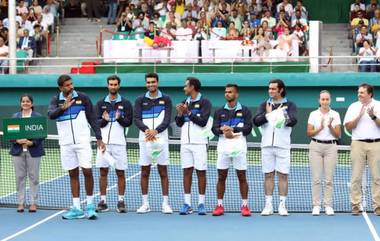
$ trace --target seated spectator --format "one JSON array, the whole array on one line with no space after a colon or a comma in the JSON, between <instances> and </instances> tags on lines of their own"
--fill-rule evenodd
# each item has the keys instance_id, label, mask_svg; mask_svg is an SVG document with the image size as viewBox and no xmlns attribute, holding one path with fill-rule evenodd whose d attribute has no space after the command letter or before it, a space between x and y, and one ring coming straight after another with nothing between
<instances>
[{"instance_id":1,"label":"seated spectator","mask_svg":"<svg viewBox=\"0 0 380 241\"><path fill-rule=\"evenodd\" d=\"M35 40L33 37L29 36L29 31L26 29L24 29L23 33L24 31L23 37L20 38L18 43L17 45L17 49L22 51L26 51L28 55L28 58L32 58L36 52L36 45Z\"/></svg>"},{"instance_id":2,"label":"seated spectator","mask_svg":"<svg viewBox=\"0 0 380 241\"><path fill-rule=\"evenodd\" d=\"M127 19L129 19L132 23L135 18L135 15L134 14L130 7L131 6L126 6L124 10L119 16L121 17L121 15L124 11L125 15L126 13Z\"/></svg>"},{"instance_id":3,"label":"seated spectator","mask_svg":"<svg viewBox=\"0 0 380 241\"><path fill-rule=\"evenodd\" d=\"M297 25L301 25L303 30L306 31L307 31L308 27L307 19L303 18L302 15L301 11L297 9L295 12L296 13L292 16L291 27L293 28Z\"/></svg>"},{"instance_id":4,"label":"seated spectator","mask_svg":"<svg viewBox=\"0 0 380 241\"><path fill-rule=\"evenodd\" d=\"M27 13L23 13L21 16L22 19L21 24L21 28L26 29L30 32L31 30L32 32L33 27L31 21L28 20L28 15Z\"/></svg>"},{"instance_id":5,"label":"seated spectator","mask_svg":"<svg viewBox=\"0 0 380 241\"><path fill-rule=\"evenodd\" d=\"M186 20L182 20L181 25L182 23L181 27L178 28L176 32L176 40L185 41L187 41L192 40L193 34L193 30L188 27L187 22Z\"/></svg>"},{"instance_id":6,"label":"seated spectator","mask_svg":"<svg viewBox=\"0 0 380 241\"><path fill-rule=\"evenodd\" d=\"M50 12L50 8L47 6L46 5L43 9L42 18L42 23L41 21L42 26L46 27L50 32L52 32L54 27L54 15Z\"/></svg>"},{"instance_id":7,"label":"seated spectator","mask_svg":"<svg viewBox=\"0 0 380 241\"><path fill-rule=\"evenodd\" d=\"M350 16L351 14L350 19L352 20L358 17L359 13L360 14L365 17L366 15L366 14L365 10L363 10L361 9L359 4L355 4L354 6L354 10L350 12Z\"/></svg>"},{"instance_id":8,"label":"seated spectator","mask_svg":"<svg viewBox=\"0 0 380 241\"><path fill-rule=\"evenodd\" d=\"M9 20L8 18L4 18L3 21L4 28L5 27L9 29ZM16 15L15 19L16 17L16 22L19 22L19 25L22 21L22 20L21 16L17 15Z\"/></svg>"},{"instance_id":9,"label":"seated spectator","mask_svg":"<svg viewBox=\"0 0 380 241\"><path fill-rule=\"evenodd\" d=\"M143 12L140 12L137 17L133 20L132 24L132 28L137 32L137 30L138 28L140 32L145 32L149 27L149 20L145 15Z\"/></svg>"},{"instance_id":10,"label":"seated spectator","mask_svg":"<svg viewBox=\"0 0 380 241\"><path fill-rule=\"evenodd\" d=\"M258 16L254 13L250 15L249 23L251 28L256 32L256 31L261 24L261 20L256 17Z\"/></svg>"},{"instance_id":11,"label":"seated spectator","mask_svg":"<svg viewBox=\"0 0 380 241\"><path fill-rule=\"evenodd\" d=\"M154 6L155 13L156 12L158 12L160 16L166 16L166 15L168 11L168 10L167 6L168 2L167 0L162 0L164 1L161 1Z\"/></svg>"},{"instance_id":12,"label":"seated spectator","mask_svg":"<svg viewBox=\"0 0 380 241\"><path fill-rule=\"evenodd\" d=\"M197 11L195 10L193 10L193 8L191 4L188 4L186 7L186 11L183 13L182 18L182 19L186 19L189 16L194 19L197 19L198 15Z\"/></svg>"},{"instance_id":13,"label":"seated spectator","mask_svg":"<svg viewBox=\"0 0 380 241\"><path fill-rule=\"evenodd\" d=\"M292 46L292 40L294 39L294 35L290 35L290 31L288 27L285 27L284 32L283 34L279 36L277 40L278 42L278 43L275 47L275 49L281 50L283 52L288 56L292 55L291 54Z\"/></svg>"},{"instance_id":14,"label":"seated spectator","mask_svg":"<svg viewBox=\"0 0 380 241\"><path fill-rule=\"evenodd\" d=\"M37 20L37 17L35 13L33 8L30 8L29 11L27 18L27 20L31 22L32 23Z\"/></svg>"},{"instance_id":15,"label":"seated spectator","mask_svg":"<svg viewBox=\"0 0 380 241\"><path fill-rule=\"evenodd\" d=\"M118 32L128 33L128 34L132 32L133 29L131 20L129 19L128 18L125 12L123 12L116 25L117 31Z\"/></svg>"},{"instance_id":16,"label":"seated spectator","mask_svg":"<svg viewBox=\"0 0 380 241\"><path fill-rule=\"evenodd\" d=\"M285 31L285 29L290 27L287 22L286 19L285 19L280 16L280 19L277 24L273 31L276 32L277 32L277 37L280 37Z\"/></svg>"},{"instance_id":17,"label":"seated spectator","mask_svg":"<svg viewBox=\"0 0 380 241\"><path fill-rule=\"evenodd\" d=\"M371 0L370 5L369 3L366 7L366 14L368 19L370 19L374 17L374 14L377 8L378 10L380 7L380 3L379 5L377 0Z\"/></svg>"},{"instance_id":18,"label":"seated spectator","mask_svg":"<svg viewBox=\"0 0 380 241\"><path fill-rule=\"evenodd\" d=\"M9 64L9 62L6 58L9 56L9 50L8 46L5 45L5 41L4 41L3 37L0 36L0 68L1 74L5 74L7 72Z\"/></svg>"},{"instance_id":19,"label":"seated spectator","mask_svg":"<svg viewBox=\"0 0 380 241\"><path fill-rule=\"evenodd\" d=\"M363 13L359 12L357 17L352 20L351 23L351 27L353 34L354 39L357 33L356 31L355 33L355 29L357 31L361 29L358 29L358 25L361 24L366 25L364 26L368 26L369 24L369 23L368 19L367 19L363 17Z\"/></svg>"},{"instance_id":20,"label":"seated spectator","mask_svg":"<svg viewBox=\"0 0 380 241\"><path fill-rule=\"evenodd\" d=\"M233 22L234 24L234 29L235 27L237 31L240 32L242 27L242 16L238 15L238 11L235 9L232 10L232 14L229 18L229 22Z\"/></svg>"},{"instance_id":21,"label":"seated spectator","mask_svg":"<svg viewBox=\"0 0 380 241\"><path fill-rule=\"evenodd\" d=\"M174 40L176 35L176 30L172 27L170 22L168 22L163 30L161 31L160 36L165 38L169 40Z\"/></svg>"},{"instance_id":22,"label":"seated spectator","mask_svg":"<svg viewBox=\"0 0 380 241\"><path fill-rule=\"evenodd\" d=\"M207 40L208 38L209 33L208 32L209 28L207 27L205 28L202 24L202 23L198 21L197 23L196 32L193 39L196 40Z\"/></svg>"},{"instance_id":23,"label":"seated spectator","mask_svg":"<svg viewBox=\"0 0 380 241\"><path fill-rule=\"evenodd\" d=\"M360 1L362 0L355 0L355 2L351 4L350 9L351 13L352 12L356 10L356 6L358 6L360 10L364 11L366 10L365 8L365 4Z\"/></svg>"},{"instance_id":24,"label":"seated spectator","mask_svg":"<svg viewBox=\"0 0 380 241\"><path fill-rule=\"evenodd\" d=\"M226 39L229 40L238 40L239 38L239 33L236 27L235 26L234 22L231 22L230 21L229 26Z\"/></svg>"},{"instance_id":25,"label":"seated spectator","mask_svg":"<svg viewBox=\"0 0 380 241\"><path fill-rule=\"evenodd\" d=\"M371 48L371 44L368 40L364 40L363 43L363 48L362 46L359 50L359 71L362 72L376 72L376 63L375 59L376 53L376 49L372 47Z\"/></svg>"},{"instance_id":26,"label":"seated spectator","mask_svg":"<svg viewBox=\"0 0 380 241\"><path fill-rule=\"evenodd\" d=\"M149 28L148 29L145 33L144 35L149 38L153 40L155 36L159 36L160 34L161 33L157 30L155 25L154 22L150 22L149 24Z\"/></svg>"},{"instance_id":27,"label":"seated spectator","mask_svg":"<svg viewBox=\"0 0 380 241\"><path fill-rule=\"evenodd\" d=\"M41 57L42 55L43 44L46 38L46 36L45 36L41 25L38 24L34 25L33 30L29 35L35 39L36 47L36 57Z\"/></svg>"},{"instance_id":28,"label":"seated spectator","mask_svg":"<svg viewBox=\"0 0 380 241\"><path fill-rule=\"evenodd\" d=\"M176 17L174 11L170 11L168 14L164 23L164 27L165 25L166 27L167 23L170 23L170 26L175 29L181 25L181 24L180 20Z\"/></svg>"},{"instance_id":29,"label":"seated spectator","mask_svg":"<svg viewBox=\"0 0 380 241\"><path fill-rule=\"evenodd\" d=\"M374 17L370 19L370 26L371 32L375 37L377 33L380 29L380 9L376 9L374 13Z\"/></svg>"},{"instance_id":30,"label":"seated spectator","mask_svg":"<svg viewBox=\"0 0 380 241\"><path fill-rule=\"evenodd\" d=\"M221 1L220 2L219 7L218 9L221 14L221 15L226 16L230 15L231 9L230 5L225 2L223 1L225 0Z\"/></svg>"},{"instance_id":31,"label":"seated spectator","mask_svg":"<svg viewBox=\"0 0 380 241\"><path fill-rule=\"evenodd\" d=\"M293 7L291 3L289 3L289 0L283 0L282 2L277 5L277 12L280 12L281 8L283 8L285 12L286 12L288 16L292 16L293 14Z\"/></svg>"},{"instance_id":32,"label":"seated spectator","mask_svg":"<svg viewBox=\"0 0 380 241\"><path fill-rule=\"evenodd\" d=\"M20 0L16 8L17 15L28 14L28 11L29 13L27 6L26 8L24 0Z\"/></svg>"},{"instance_id":33,"label":"seated spectator","mask_svg":"<svg viewBox=\"0 0 380 241\"><path fill-rule=\"evenodd\" d=\"M46 0L46 6L45 4L44 8L48 7L49 8L49 12L52 14L53 14L54 17L58 17L58 10L60 5L58 4L60 3L55 0Z\"/></svg>"},{"instance_id":34,"label":"seated spectator","mask_svg":"<svg viewBox=\"0 0 380 241\"><path fill-rule=\"evenodd\" d=\"M265 20L267 23L269 28L272 28L276 26L276 22L277 22L275 18L271 16L273 15L272 14L271 11L267 10L268 11L265 11L264 17L261 18L261 23L262 25Z\"/></svg>"},{"instance_id":35,"label":"seated spectator","mask_svg":"<svg viewBox=\"0 0 380 241\"><path fill-rule=\"evenodd\" d=\"M162 29L164 26L164 22L162 20L162 18L161 18L159 13L158 12L154 12L156 13L153 13L153 19L151 20L155 25L158 29Z\"/></svg>"},{"instance_id":36,"label":"seated spectator","mask_svg":"<svg viewBox=\"0 0 380 241\"><path fill-rule=\"evenodd\" d=\"M249 12L251 15L254 14L256 15L262 11L262 6L260 2L259 4L257 0L251 0L251 4L248 7Z\"/></svg>"},{"instance_id":37,"label":"seated spectator","mask_svg":"<svg viewBox=\"0 0 380 241\"><path fill-rule=\"evenodd\" d=\"M263 21L261 26L262 26L264 33L264 35L270 39L273 39L273 35L272 28L271 29L268 25L268 22L267 21Z\"/></svg>"},{"instance_id":38,"label":"seated spectator","mask_svg":"<svg viewBox=\"0 0 380 241\"><path fill-rule=\"evenodd\" d=\"M257 31L257 33L254 39L256 41L256 45L257 53L261 58L260 57L260 61L263 61L263 58L261 57L268 56L268 52L272 47L270 43L270 40L267 35L266 37L263 28L263 27L259 27Z\"/></svg>"},{"instance_id":39,"label":"seated spectator","mask_svg":"<svg viewBox=\"0 0 380 241\"><path fill-rule=\"evenodd\" d=\"M277 3L273 0L262 0L262 10L263 12L270 11L268 12L273 13L277 11L276 7L275 3Z\"/></svg>"},{"instance_id":40,"label":"seated spectator","mask_svg":"<svg viewBox=\"0 0 380 241\"><path fill-rule=\"evenodd\" d=\"M178 14L179 18L181 18L185 11L185 1L183 0L176 0L175 3L175 13ZM177 27L181 26L179 25L181 24L177 25Z\"/></svg>"},{"instance_id":41,"label":"seated spectator","mask_svg":"<svg viewBox=\"0 0 380 241\"><path fill-rule=\"evenodd\" d=\"M290 25L290 16L288 15L287 14L284 9L281 9L279 13L276 16L276 18L277 24L280 20L281 18L289 27Z\"/></svg>"},{"instance_id":42,"label":"seated spectator","mask_svg":"<svg viewBox=\"0 0 380 241\"><path fill-rule=\"evenodd\" d=\"M203 6L203 0L200 1L196 0L192 0L192 9L198 13L200 12ZM190 1L189 4L191 4Z\"/></svg>"},{"instance_id":43,"label":"seated spectator","mask_svg":"<svg viewBox=\"0 0 380 241\"><path fill-rule=\"evenodd\" d=\"M210 28L211 26L211 21L209 17L207 15L205 11L202 11L199 13L198 22L200 22L201 26L204 27Z\"/></svg>"},{"instance_id":44,"label":"seated spectator","mask_svg":"<svg viewBox=\"0 0 380 241\"><path fill-rule=\"evenodd\" d=\"M191 29L192 33L192 35L194 35L196 31L197 25L195 21L187 20L186 23L187 24L187 28ZM206 29L209 27L205 26Z\"/></svg>"},{"instance_id":45,"label":"seated spectator","mask_svg":"<svg viewBox=\"0 0 380 241\"><path fill-rule=\"evenodd\" d=\"M244 40L250 40L252 39L254 34L254 30L251 28L249 23L247 19L246 21L244 21L242 29L240 32L240 36L242 36Z\"/></svg>"},{"instance_id":46,"label":"seated spectator","mask_svg":"<svg viewBox=\"0 0 380 241\"><path fill-rule=\"evenodd\" d=\"M366 26L362 26L361 30L360 28L360 33L358 34L357 35L355 39L356 51L356 53L359 48L363 47L364 41L367 40L372 46L373 40L372 34L368 33L368 30Z\"/></svg>"},{"instance_id":47,"label":"seated spectator","mask_svg":"<svg viewBox=\"0 0 380 241\"><path fill-rule=\"evenodd\" d=\"M301 17L307 20L308 18L308 13L306 9L303 5L302 0L297 0L296 7L295 5L294 12L298 10L302 11L301 12Z\"/></svg>"},{"instance_id":48,"label":"seated spectator","mask_svg":"<svg viewBox=\"0 0 380 241\"><path fill-rule=\"evenodd\" d=\"M42 8L39 4L38 0L33 0L32 5L33 6L29 7L33 9L35 14L42 14Z\"/></svg>"},{"instance_id":49,"label":"seated spectator","mask_svg":"<svg viewBox=\"0 0 380 241\"><path fill-rule=\"evenodd\" d=\"M226 17L222 14L220 14L222 13L218 10L217 9L212 17L211 26L213 28L217 27L219 21L220 22L221 22L223 27L226 28L227 26Z\"/></svg>"},{"instance_id":50,"label":"seated spectator","mask_svg":"<svg viewBox=\"0 0 380 241\"><path fill-rule=\"evenodd\" d=\"M226 38L227 36L227 31L225 27L223 26L222 21L218 21L217 23L217 27L212 28L210 35L210 40L222 40Z\"/></svg>"}]
</instances>

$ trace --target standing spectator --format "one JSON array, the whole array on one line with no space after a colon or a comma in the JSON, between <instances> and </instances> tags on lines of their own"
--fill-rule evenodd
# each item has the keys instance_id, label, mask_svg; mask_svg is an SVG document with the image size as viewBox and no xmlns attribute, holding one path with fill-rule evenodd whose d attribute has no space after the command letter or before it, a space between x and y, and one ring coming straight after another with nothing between
<instances>
[{"instance_id":1,"label":"standing spectator","mask_svg":"<svg viewBox=\"0 0 380 241\"><path fill-rule=\"evenodd\" d=\"M364 40L363 43L363 48L362 46L359 50L359 71L362 72L376 72L376 59L375 61L376 55L376 49L372 47L371 46L370 42L368 40Z\"/></svg>"},{"instance_id":2,"label":"standing spectator","mask_svg":"<svg viewBox=\"0 0 380 241\"><path fill-rule=\"evenodd\" d=\"M264 17L261 18L261 23L262 25L264 21L266 21L270 29L271 28L272 28L276 26L276 18L272 17L272 15L271 11L267 10L268 11L265 11Z\"/></svg>"},{"instance_id":3,"label":"standing spectator","mask_svg":"<svg viewBox=\"0 0 380 241\"><path fill-rule=\"evenodd\" d=\"M91 21L99 23L101 22L101 16L99 6L99 0L86 0L87 11L88 17L88 21Z\"/></svg>"},{"instance_id":4,"label":"standing spectator","mask_svg":"<svg viewBox=\"0 0 380 241\"><path fill-rule=\"evenodd\" d=\"M45 6L43 9L41 25L43 26L45 31L49 30L50 32L54 31L54 15L51 13L49 8Z\"/></svg>"},{"instance_id":5,"label":"standing spectator","mask_svg":"<svg viewBox=\"0 0 380 241\"><path fill-rule=\"evenodd\" d=\"M7 72L9 64L9 60L5 59L6 58L9 56L9 49L7 45L5 45L4 37L0 36L0 60L1 74L5 74Z\"/></svg>"},{"instance_id":6,"label":"standing spectator","mask_svg":"<svg viewBox=\"0 0 380 241\"><path fill-rule=\"evenodd\" d=\"M261 20L257 18L257 14L253 13L255 14L250 14L250 18L249 21L250 27L255 31L253 32L257 32L258 27L261 25Z\"/></svg>"},{"instance_id":7,"label":"standing spectator","mask_svg":"<svg viewBox=\"0 0 380 241\"><path fill-rule=\"evenodd\" d=\"M216 10L214 14L212 15L211 26L212 28L217 27L219 21L220 22L221 22L223 27L226 28L227 26L226 17L222 14L221 13L219 10Z\"/></svg>"},{"instance_id":8,"label":"standing spectator","mask_svg":"<svg viewBox=\"0 0 380 241\"><path fill-rule=\"evenodd\" d=\"M117 32L122 32L129 33L133 30L132 26L132 22L128 19L126 13L122 13L121 16L118 21L116 25L117 28Z\"/></svg>"},{"instance_id":9,"label":"standing spectator","mask_svg":"<svg viewBox=\"0 0 380 241\"><path fill-rule=\"evenodd\" d=\"M234 24L234 26L238 32L240 32L242 27L242 18L238 13L236 9L234 9L232 10L232 14L229 18L229 22L231 23L232 21Z\"/></svg>"},{"instance_id":10,"label":"standing spectator","mask_svg":"<svg viewBox=\"0 0 380 241\"><path fill-rule=\"evenodd\" d=\"M36 57L38 57L42 56L42 52L43 44L44 40L46 39L43 31L41 25L37 24L35 26L34 24L33 30L30 35L34 38L36 45Z\"/></svg>"},{"instance_id":11,"label":"standing spectator","mask_svg":"<svg viewBox=\"0 0 380 241\"><path fill-rule=\"evenodd\" d=\"M16 8L16 11L17 15L28 14L28 9L25 5L25 4L24 0L20 0Z\"/></svg>"},{"instance_id":12,"label":"standing spectator","mask_svg":"<svg viewBox=\"0 0 380 241\"><path fill-rule=\"evenodd\" d=\"M155 13L156 12L158 12L160 16L166 16L166 15L168 11L167 4L168 4L168 0L163 0L161 1L154 6Z\"/></svg>"},{"instance_id":13,"label":"standing spectator","mask_svg":"<svg viewBox=\"0 0 380 241\"><path fill-rule=\"evenodd\" d=\"M32 5L30 8L31 8L35 11L33 12L38 15L38 14L42 14L42 8L39 4L38 0L33 0Z\"/></svg>"},{"instance_id":14,"label":"standing spectator","mask_svg":"<svg viewBox=\"0 0 380 241\"><path fill-rule=\"evenodd\" d=\"M30 202L29 212L36 212L38 203L39 181L39 173L41 157L46 154L43 147L43 139L18 139L13 142L10 152L15 169L17 196L18 207L17 208L17 212L23 212L25 207L26 202L25 198L26 192L26 180L29 176L30 194ZM34 111L33 102L33 97L27 94L23 94L20 99L20 111L13 114L12 118L23 118L38 117L42 115Z\"/></svg>"},{"instance_id":15,"label":"standing spectator","mask_svg":"<svg viewBox=\"0 0 380 241\"><path fill-rule=\"evenodd\" d=\"M87 196L87 204L86 209L87 213L87 218L91 220L97 219L98 215L95 211L95 207L93 199L93 190L94 184L92 172L92 155L90 125L95 133L97 146L100 150L104 152L106 148L102 138L100 129L96 122L96 118L92 103L89 97L83 93L75 91L71 77L67 75L61 75L57 81L60 93L52 97L48 110L49 119L56 120L59 139L60 150L62 166L64 170L68 171L70 179L71 192L73 200L73 206L61 217L64 219L78 219L85 218L86 216L81 208L80 195L80 184L79 173L81 169L84 176L85 188Z\"/></svg>"},{"instance_id":16,"label":"standing spectator","mask_svg":"<svg viewBox=\"0 0 380 241\"><path fill-rule=\"evenodd\" d=\"M112 25L116 23L117 6L117 0L108 0L108 10L107 25L112 24Z\"/></svg>"},{"instance_id":17,"label":"standing spectator","mask_svg":"<svg viewBox=\"0 0 380 241\"><path fill-rule=\"evenodd\" d=\"M307 20L308 18L308 13L305 7L304 7L302 2L304 1L301 0L297 0L296 7L295 5L294 12L298 10L301 11L301 16L302 18Z\"/></svg>"},{"instance_id":18,"label":"standing spectator","mask_svg":"<svg viewBox=\"0 0 380 241\"><path fill-rule=\"evenodd\" d=\"M194 10L191 4L190 4L186 6L186 10L182 16L182 19L185 19L190 16L192 18L196 19L198 18L198 14L196 10Z\"/></svg>"},{"instance_id":19,"label":"standing spectator","mask_svg":"<svg viewBox=\"0 0 380 241\"><path fill-rule=\"evenodd\" d=\"M351 152L352 168L352 173L350 187L350 191L352 210L352 215L359 215L362 198L362 183L363 173L367 163L371 171L372 183L371 191L372 195L372 205L375 215L380 215L380 164L379 160L380 152L380 120L378 117L380 114L380 105L378 101L373 98L374 94L374 87L365 83L358 86L358 101L351 104L346 113L344 120L344 125L347 129L347 130L352 132Z\"/></svg>"},{"instance_id":20,"label":"standing spectator","mask_svg":"<svg viewBox=\"0 0 380 241\"><path fill-rule=\"evenodd\" d=\"M265 206L260 215L267 216L273 214L273 206L272 201L276 172L278 177L278 185L280 200L278 211L281 216L287 216L288 212L285 204L288 191L288 176L290 168L290 153L291 143L290 136L292 131L292 127L296 125L297 121L296 115L297 109L295 104L287 99L285 85L282 80L276 79L270 81L268 91L269 95L269 99L261 104L258 109L253 121L255 125L262 128L261 154L262 164L262 168L265 175L264 187L265 191Z\"/></svg>"},{"instance_id":21,"label":"standing spectator","mask_svg":"<svg viewBox=\"0 0 380 241\"><path fill-rule=\"evenodd\" d=\"M292 17L291 23L291 27L294 28L297 24L301 24L302 25L302 29L307 30L308 26L307 19L302 16L302 12L301 11L297 9L295 12L295 13Z\"/></svg>"},{"instance_id":22,"label":"standing spectator","mask_svg":"<svg viewBox=\"0 0 380 241\"><path fill-rule=\"evenodd\" d=\"M332 110L330 106L331 100L331 96L329 92L325 90L320 92L318 109L310 113L308 120L307 131L307 135L312 138L309 147L309 156L312 179L312 204L313 206L312 215L317 216L320 214L321 204L322 174L324 177L325 188L324 195L324 205L326 214L330 216L335 214L332 204L333 190L333 178L338 158L337 141L341 135L341 120L338 112Z\"/></svg>"},{"instance_id":23,"label":"standing spectator","mask_svg":"<svg viewBox=\"0 0 380 241\"><path fill-rule=\"evenodd\" d=\"M117 2L119 10L117 15L117 19L119 19L123 11L125 11L126 8L128 4L128 0L118 0Z\"/></svg>"},{"instance_id":24,"label":"standing spectator","mask_svg":"<svg viewBox=\"0 0 380 241\"><path fill-rule=\"evenodd\" d=\"M283 0L282 2L277 5L277 12L280 12L281 8L283 8L285 12L286 12L288 16L292 16L293 14L293 7L291 3L289 3L289 0Z\"/></svg>"}]
</instances>

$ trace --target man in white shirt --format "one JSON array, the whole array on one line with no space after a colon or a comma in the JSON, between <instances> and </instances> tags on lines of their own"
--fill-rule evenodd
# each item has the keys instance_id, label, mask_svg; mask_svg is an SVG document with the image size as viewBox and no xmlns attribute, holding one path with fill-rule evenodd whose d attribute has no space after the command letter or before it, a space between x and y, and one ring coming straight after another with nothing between
<instances>
[{"instance_id":1,"label":"man in white shirt","mask_svg":"<svg viewBox=\"0 0 380 241\"><path fill-rule=\"evenodd\" d=\"M9 47L4 44L5 42L3 38L1 36L0 39L0 68L1 74L3 74L5 73L5 69L8 68L9 65L9 61L4 57L8 57L9 51Z\"/></svg>"},{"instance_id":2,"label":"man in white shirt","mask_svg":"<svg viewBox=\"0 0 380 241\"><path fill-rule=\"evenodd\" d=\"M289 0L283 0L283 2L278 4L277 6L277 10L278 14L280 12L280 8L283 6L285 11L287 12L288 16L292 16L293 12L293 7L291 3L289 3Z\"/></svg>"},{"instance_id":3,"label":"man in white shirt","mask_svg":"<svg viewBox=\"0 0 380 241\"><path fill-rule=\"evenodd\" d=\"M276 18L272 17L271 11L270 10L266 10L268 11L265 11L264 16L265 17L261 18L261 24L265 21L269 22L268 23L269 28L273 28L276 24Z\"/></svg>"},{"instance_id":4,"label":"man in white shirt","mask_svg":"<svg viewBox=\"0 0 380 241\"><path fill-rule=\"evenodd\" d=\"M176 40L184 41L188 41L192 40L192 36L193 34L192 29L188 27L186 20L182 20L181 25L181 27L177 29L176 34Z\"/></svg>"},{"instance_id":5,"label":"man in white shirt","mask_svg":"<svg viewBox=\"0 0 380 241\"><path fill-rule=\"evenodd\" d=\"M347 130L352 132L351 154L352 164L352 173L350 191L352 210L352 215L359 215L362 196L362 182L363 172L367 163L371 171L372 181L372 204L375 215L380 215L380 129L380 119L376 116L380 116L380 103L373 99L374 89L371 85L364 83L359 86L358 91L358 101L351 104L348 109L344 119L344 124Z\"/></svg>"}]
</instances>

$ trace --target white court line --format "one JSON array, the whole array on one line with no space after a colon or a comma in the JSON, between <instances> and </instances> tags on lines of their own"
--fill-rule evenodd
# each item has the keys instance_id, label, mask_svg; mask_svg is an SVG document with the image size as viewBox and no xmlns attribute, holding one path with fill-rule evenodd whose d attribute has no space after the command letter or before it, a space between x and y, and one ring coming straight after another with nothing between
<instances>
[{"instance_id":1,"label":"white court line","mask_svg":"<svg viewBox=\"0 0 380 241\"><path fill-rule=\"evenodd\" d=\"M55 213L50 216L49 216L30 226L20 231L1 240L0 241L7 241L17 237L24 233L29 231L42 224L65 212L66 212L66 210L62 210L60 211ZM127 178L126 177L126 181L129 181L134 178L140 175L141 175L141 170L133 175ZM118 185L116 184L112 186L106 189L108 191L116 187ZM100 195L100 192L96 194L93 196L96 197ZM80 203L85 203L85 200L84 200Z\"/></svg>"},{"instance_id":2,"label":"white court line","mask_svg":"<svg viewBox=\"0 0 380 241\"><path fill-rule=\"evenodd\" d=\"M366 212L363 212L362 214L367 224L372 236L375 241L380 241L379 235L378 234L375 228L374 227L373 223L371 221Z\"/></svg>"}]
</instances>

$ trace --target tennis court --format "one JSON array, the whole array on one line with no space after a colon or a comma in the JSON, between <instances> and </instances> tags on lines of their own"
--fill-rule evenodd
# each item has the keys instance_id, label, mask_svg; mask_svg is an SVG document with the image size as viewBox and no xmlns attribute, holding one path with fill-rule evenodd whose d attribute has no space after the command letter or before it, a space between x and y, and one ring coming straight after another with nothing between
<instances>
[{"instance_id":1,"label":"tennis court","mask_svg":"<svg viewBox=\"0 0 380 241\"><path fill-rule=\"evenodd\" d=\"M266 218L259 215L264 203L263 178L260 162L260 150L256 143L249 143L249 166L247 176L250 188L249 195L249 205L253 212L253 218L242 218L239 212L240 206L240 196L237 179L231 168L228 178L224 203L227 213L222 217L212 217L210 213L205 217L199 216L195 213L189 216L181 216L177 213L166 215L160 213L161 203L161 194L160 181L156 168L152 170L149 189L149 201L153 212L145 215L138 215L134 213L141 203L140 186L140 174L138 164L138 143L131 138L128 143L129 166L126 176L126 197L127 214L119 214L112 210L108 213L101 213L98 221L81 220L69 221L61 219L62 209L69 207L72 201L69 186L69 178L60 166L59 151L56 137L50 137L46 142L47 154L42 161L41 170L41 179L39 203L43 209L34 214L25 213L19 215L14 208L1 208L0 239L6 240L14 235L15 240L52 240L63 240L87 238L98 240L121 238L129 240L244 240L251 238L260 240L379 240L375 230L380 230L380 219L372 214L370 195L369 175L367 170L366 193L365 200L367 213L358 217L351 216L349 198L349 181L351 173L348 147L339 147L339 161L334 180L334 208L337 213L334 217L321 216L311 217L311 188L307 146L303 145L294 145L292 151L292 165L289 180L289 196L287 202L290 216L286 218L275 215ZM183 203L182 171L179 160L179 141L172 140L170 145L171 163L169 170L170 193L169 201L174 211L178 211ZM5 206L16 206L16 198L13 167L5 145L1 150L1 190L0 205ZM217 174L215 166L216 156L215 142L209 144L209 162L206 202L207 211L211 212L216 202L216 188ZM109 177L109 187L107 201L111 209L115 208L117 197L116 174L111 170ZM99 202L98 170L94 170L95 184L95 200ZM279 201L276 189L274 196L274 207L276 208ZM193 194L197 194L197 182L193 178ZM197 204L197 195L192 195L192 203ZM82 185L80 197L85 198L84 189ZM373 224L372 234L370 228Z\"/></svg>"}]
</instances>

